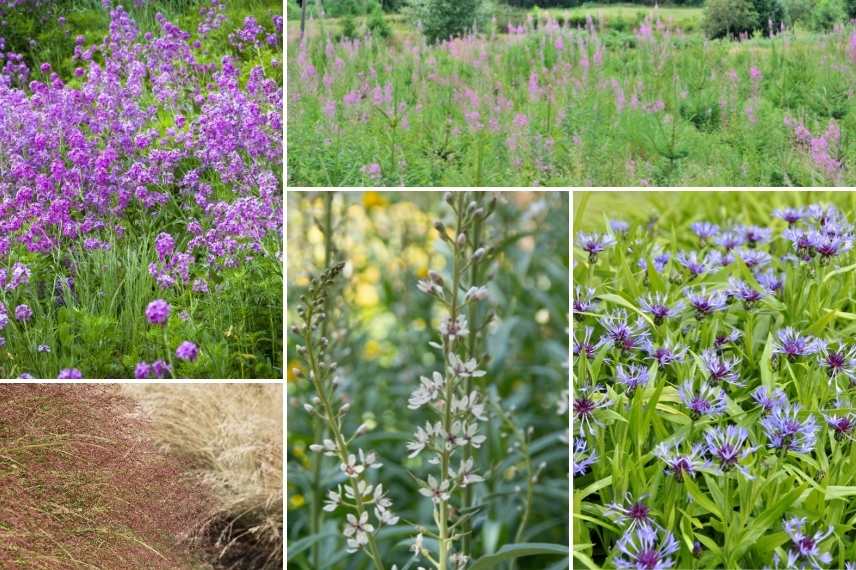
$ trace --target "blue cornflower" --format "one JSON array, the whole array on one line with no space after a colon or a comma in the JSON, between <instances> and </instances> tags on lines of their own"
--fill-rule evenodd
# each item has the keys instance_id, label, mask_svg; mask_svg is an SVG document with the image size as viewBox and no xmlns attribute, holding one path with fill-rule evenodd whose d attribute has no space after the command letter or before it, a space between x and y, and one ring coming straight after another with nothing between
<instances>
[{"instance_id":1,"label":"blue cornflower","mask_svg":"<svg viewBox=\"0 0 856 570\"><path fill-rule=\"evenodd\" d=\"M644 526L653 528L659 526L651 516L651 509L644 501L648 494L640 496L638 500L634 500L629 492L625 494L623 503L612 502L607 505L605 515L622 525L626 524L625 532L629 532L638 527ZM628 506L624 506L625 501Z\"/></svg>"},{"instance_id":2,"label":"blue cornflower","mask_svg":"<svg viewBox=\"0 0 856 570\"><path fill-rule=\"evenodd\" d=\"M671 257L669 253L659 253L654 255L652 259L655 270L659 273L663 272ZM643 257L638 260L637 265L639 268L647 271L647 259Z\"/></svg>"},{"instance_id":3,"label":"blue cornflower","mask_svg":"<svg viewBox=\"0 0 856 570\"><path fill-rule=\"evenodd\" d=\"M589 255L589 262L592 263L596 262L597 256L608 248L613 246L616 242L615 238L608 234L578 232L577 237L578 246Z\"/></svg>"},{"instance_id":4,"label":"blue cornflower","mask_svg":"<svg viewBox=\"0 0 856 570\"><path fill-rule=\"evenodd\" d=\"M592 342L591 338L594 330L593 327L586 326L581 339L577 339L576 328L573 331L573 355L578 357L580 356L590 360L594 358L601 345L601 342Z\"/></svg>"},{"instance_id":5,"label":"blue cornflower","mask_svg":"<svg viewBox=\"0 0 856 570\"><path fill-rule=\"evenodd\" d=\"M691 251L689 252L680 252L676 254L675 259L678 263L689 271L692 277L697 277L706 273L709 269L709 265L707 261L701 258L699 253L695 251Z\"/></svg>"},{"instance_id":6,"label":"blue cornflower","mask_svg":"<svg viewBox=\"0 0 856 570\"><path fill-rule=\"evenodd\" d=\"M742 427L734 425L729 425L724 429L717 427L710 427L705 434L705 439L708 454L718 462L721 470L725 472L735 468L750 480L754 478L744 466L740 465L739 461L747 458L757 447L748 446L747 442L749 435L748 431Z\"/></svg>"},{"instance_id":7,"label":"blue cornflower","mask_svg":"<svg viewBox=\"0 0 856 570\"><path fill-rule=\"evenodd\" d=\"M803 533L807 522L805 518L793 517L783 522L783 528L792 541L788 554L787 568L821 568L821 564L828 565L832 560L832 555L820 551L820 543L832 534L834 527L830 525L826 532L815 532L811 537Z\"/></svg>"},{"instance_id":8,"label":"blue cornflower","mask_svg":"<svg viewBox=\"0 0 856 570\"><path fill-rule=\"evenodd\" d=\"M673 568L674 562L670 556L679 550L679 545L672 533L664 530L661 538L659 530L648 526L638 526L634 529L629 529L618 539L616 546L623 556L614 558L615 567L621 570L656 570Z\"/></svg>"},{"instance_id":9,"label":"blue cornflower","mask_svg":"<svg viewBox=\"0 0 856 570\"><path fill-rule=\"evenodd\" d=\"M742 332L737 329L732 328L727 334L718 334L714 341L714 347L717 351L721 351L725 347L730 344L735 344L742 336Z\"/></svg>"},{"instance_id":10,"label":"blue cornflower","mask_svg":"<svg viewBox=\"0 0 856 570\"><path fill-rule=\"evenodd\" d=\"M811 336L803 336L792 327L787 327L777 332L778 341L774 344L773 353L785 356L789 361L793 361L800 357L815 354L820 351L823 345L823 342Z\"/></svg>"},{"instance_id":11,"label":"blue cornflower","mask_svg":"<svg viewBox=\"0 0 856 570\"><path fill-rule=\"evenodd\" d=\"M818 352L818 360L822 368L826 369L827 374L829 378L834 378L841 374L846 377L852 382L856 382L856 347L838 343L834 351L826 342L821 342L821 346Z\"/></svg>"},{"instance_id":12,"label":"blue cornflower","mask_svg":"<svg viewBox=\"0 0 856 570\"><path fill-rule=\"evenodd\" d=\"M769 253L759 250L743 248L737 251L737 253L748 268L755 269L767 265L772 261L772 257Z\"/></svg>"},{"instance_id":13,"label":"blue cornflower","mask_svg":"<svg viewBox=\"0 0 856 570\"><path fill-rule=\"evenodd\" d=\"M825 260L836 256L846 252L852 249L853 242L851 238L834 235L829 235L818 233L812 235L814 250Z\"/></svg>"},{"instance_id":14,"label":"blue cornflower","mask_svg":"<svg viewBox=\"0 0 856 570\"><path fill-rule=\"evenodd\" d=\"M856 413L850 411L841 416L837 413L823 414L824 418L828 425L832 428L837 439L841 439L851 434L856 426ZM833 410L853 410L849 402L845 399L839 398L834 401L833 406Z\"/></svg>"},{"instance_id":15,"label":"blue cornflower","mask_svg":"<svg viewBox=\"0 0 856 570\"><path fill-rule=\"evenodd\" d=\"M582 315L576 316L580 313L590 313L596 311L600 303L596 299L596 290L593 288L585 288L580 286L576 286L572 305L575 318L582 318Z\"/></svg>"},{"instance_id":16,"label":"blue cornflower","mask_svg":"<svg viewBox=\"0 0 856 570\"><path fill-rule=\"evenodd\" d=\"M726 291L728 295L744 303L745 305L750 306L759 301L769 294L767 291L759 291L749 284L739 278L731 277L728 282L728 287Z\"/></svg>"},{"instance_id":17,"label":"blue cornflower","mask_svg":"<svg viewBox=\"0 0 856 570\"><path fill-rule=\"evenodd\" d=\"M618 219L614 219L609 222L610 229L616 234L624 236L628 231L630 226L628 222Z\"/></svg>"},{"instance_id":18,"label":"blue cornflower","mask_svg":"<svg viewBox=\"0 0 856 570\"><path fill-rule=\"evenodd\" d=\"M705 262L709 269L713 270L726 267L735 262L735 255L733 251L721 252L717 250L713 250L707 254Z\"/></svg>"},{"instance_id":19,"label":"blue cornflower","mask_svg":"<svg viewBox=\"0 0 856 570\"><path fill-rule=\"evenodd\" d=\"M776 388L770 392L765 386L759 386L752 394L753 399L763 408L765 412L769 412L775 409L789 406L789 401L786 394L782 388Z\"/></svg>"},{"instance_id":20,"label":"blue cornflower","mask_svg":"<svg viewBox=\"0 0 856 570\"><path fill-rule=\"evenodd\" d=\"M846 223L846 219L834 205L812 204L806 208L806 216L816 221L821 226L826 226L831 223Z\"/></svg>"},{"instance_id":21,"label":"blue cornflower","mask_svg":"<svg viewBox=\"0 0 856 570\"><path fill-rule=\"evenodd\" d=\"M644 366L635 364L631 364L626 367L622 364L618 364L616 368L616 380L625 385L628 393L631 393L639 387L645 386L649 379L649 370Z\"/></svg>"},{"instance_id":22,"label":"blue cornflower","mask_svg":"<svg viewBox=\"0 0 856 570\"><path fill-rule=\"evenodd\" d=\"M613 402L595 386L587 389L581 389L579 394L574 396L573 407L574 421L579 424L579 432L581 436L587 433L592 434L596 432L598 427L604 426L602 422L598 420L595 414L598 410L608 407Z\"/></svg>"},{"instance_id":23,"label":"blue cornflower","mask_svg":"<svg viewBox=\"0 0 856 570\"><path fill-rule=\"evenodd\" d=\"M792 226L801 220L806 214L803 209L795 208L786 208L782 209L777 209L773 211L773 216L781 219L787 222L789 226Z\"/></svg>"},{"instance_id":24,"label":"blue cornflower","mask_svg":"<svg viewBox=\"0 0 856 570\"><path fill-rule=\"evenodd\" d=\"M661 367L668 366L676 362L683 362L687 348L679 344L666 340L659 347L650 342L646 345L645 350L650 358L656 360Z\"/></svg>"},{"instance_id":25,"label":"blue cornflower","mask_svg":"<svg viewBox=\"0 0 856 570\"><path fill-rule=\"evenodd\" d=\"M685 476L694 477L698 470L709 466L709 462L703 459L704 455L704 445L700 444L694 444L688 453L682 453L680 449L681 445L680 441L671 444L671 446L664 442L656 446L653 452L653 454L667 465L664 470L667 475L673 475L677 481L682 482Z\"/></svg>"},{"instance_id":26,"label":"blue cornflower","mask_svg":"<svg viewBox=\"0 0 856 570\"><path fill-rule=\"evenodd\" d=\"M808 415L804 421L799 421L799 405L795 404L788 407L775 407L770 414L762 418L760 422L765 431L766 436L769 441L769 447L777 449L789 450L799 453L808 453L813 450L816 440L817 425L813 415Z\"/></svg>"},{"instance_id":27,"label":"blue cornflower","mask_svg":"<svg viewBox=\"0 0 856 570\"><path fill-rule=\"evenodd\" d=\"M574 477L585 474L592 465L597 462L598 456L595 450L588 450L588 445L585 439L581 438L575 438L574 443L573 468L573 473Z\"/></svg>"},{"instance_id":28,"label":"blue cornflower","mask_svg":"<svg viewBox=\"0 0 856 570\"><path fill-rule=\"evenodd\" d=\"M733 231L728 231L720 234L713 239L715 243L727 251L729 251L743 245L744 241L744 237L740 233Z\"/></svg>"},{"instance_id":29,"label":"blue cornflower","mask_svg":"<svg viewBox=\"0 0 856 570\"><path fill-rule=\"evenodd\" d=\"M720 388L714 387L703 381L698 390L694 389L693 382L688 380L683 383L678 389L678 393L681 400L690 411L691 418L697 419L702 416L714 416L719 415L725 412L727 406L725 392Z\"/></svg>"},{"instance_id":30,"label":"blue cornflower","mask_svg":"<svg viewBox=\"0 0 856 570\"><path fill-rule=\"evenodd\" d=\"M755 274L755 278L761 286L772 294L774 294L783 288L785 278L784 274L778 275L771 269L764 273L759 272Z\"/></svg>"},{"instance_id":31,"label":"blue cornflower","mask_svg":"<svg viewBox=\"0 0 856 570\"><path fill-rule=\"evenodd\" d=\"M815 246L817 242L817 232L798 228L789 228L783 232L782 236L790 241L798 257L805 261L809 261L815 254Z\"/></svg>"},{"instance_id":32,"label":"blue cornflower","mask_svg":"<svg viewBox=\"0 0 856 570\"><path fill-rule=\"evenodd\" d=\"M727 296L722 291L716 290L709 292L702 286L698 292L694 292L689 289L684 290L690 305L695 310L698 317L704 317L725 308L727 303Z\"/></svg>"},{"instance_id":33,"label":"blue cornflower","mask_svg":"<svg viewBox=\"0 0 856 570\"><path fill-rule=\"evenodd\" d=\"M702 221L703 222L698 222L692 223L690 227L699 239L702 244L703 244L709 239L715 236L719 233L719 226L711 223Z\"/></svg>"},{"instance_id":34,"label":"blue cornflower","mask_svg":"<svg viewBox=\"0 0 856 570\"><path fill-rule=\"evenodd\" d=\"M640 316L633 325L629 324L627 313L622 309L617 309L612 313L602 316L599 321L605 330L600 342L605 345L611 346L623 351L641 350L648 344L650 334L648 330L646 321Z\"/></svg>"},{"instance_id":35,"label":"blue cornflower","mask_svg":"<svg viewBox=\"0 0 856 570\"><path fill-rule=\"evenodd\" d=\"M651 315L655 323L659 325L665 320L679 315L685 306L684 301L679 301L670 307L668 303L667 295L659 293L644 296L638 300L641 310Z\"/></svg>"},{"instance_id":36,"label":"blue cornflower","mask_svg":"<svg viewBox=\"0 0 856 570\"><path fill-rule=\"evenodd\" d=\"M768 243L771 240L773 231L772 228L761 227L757 226L743 226L740 230L747 246L753 248L760 244Z\"/></svg>"},{"instance_id":37,"label":"blue cornflower","mask_svg":"<svg viewBox=\"0 0 856 570\"><path fill-rule=\"evenodd\" d=\"M739 386L743 385L740 379L737 368L742 360L738 357L728 357L720 354L714 349L705 349L701 356L702 363L708 374L710 381L716 385L722 382L727 382Z\"/></svg>"}]
</instances>

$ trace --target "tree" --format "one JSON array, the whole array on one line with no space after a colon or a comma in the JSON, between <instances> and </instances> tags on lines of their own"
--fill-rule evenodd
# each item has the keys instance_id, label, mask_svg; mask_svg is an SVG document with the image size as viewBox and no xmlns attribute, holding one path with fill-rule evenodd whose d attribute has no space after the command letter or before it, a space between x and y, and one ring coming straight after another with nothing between
<instances>
[{"instance_id":1,"label":"tree","mask_svg":"<svg viewBox=\"0 0 856 570\"><path fill-rule=\"evenodd\" d=\"M487 17L489 10L488 4L483 0L410 0L409 5L411 16L421 24L423 32L429 43L434 43L454 37L461 36L474 29L478 29Z\"/></svg>"}]
</instances>

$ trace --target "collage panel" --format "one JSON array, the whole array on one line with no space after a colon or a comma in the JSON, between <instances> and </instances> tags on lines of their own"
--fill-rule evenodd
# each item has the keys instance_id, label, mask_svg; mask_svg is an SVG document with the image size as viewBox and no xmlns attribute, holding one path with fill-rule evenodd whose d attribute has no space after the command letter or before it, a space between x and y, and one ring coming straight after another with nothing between
<instances>
[{"instance_id":1,"label":"collage panel","mask_svg":"<svg viewBox=\"0 0 856 570\"><path fill-rule=\"evenodd\" d=\"M812 191L641 191L573 192L573 406L573 546L577 561L586 568L856 568L856 543L852 524L856 509L856 449L854 445L856 369L853 241L856 197L852 192Z\"/></svg>"},{"instance_id":2,"label":"collage panel","mask_svg":"<svg viewBox=\"0 0 856 570\"><path fill-rule=\"evenodd\" d=\"M283 485L282 476L283 423L282 384L50 384L0 384L0 567L7 569L70 570L115 569L174 570L283 569Z\"/></svg>"},{"instance_id":3,"label":"collage panel","mask_svg":"<svg viewBox=\"0 0 856 570\"><path fill-rule=\"evenodd\" d=\"M283 5L279 0L224 1L220 0L0 0L0 379L274 379L283 377Z\"/></svg>"},{"instance_id":4,"label":"collage panel","mask_svg":"<svg viewBox=\"0 0 856 570\"><path fill-rule=\"evenodd\" d=\"M569 271L569 193L544 191L508 192L366 191L338 192L288 191L287 562L294 569L491 568L541 569L569 567L568 323Z\"/></svg>"}]
</instances>

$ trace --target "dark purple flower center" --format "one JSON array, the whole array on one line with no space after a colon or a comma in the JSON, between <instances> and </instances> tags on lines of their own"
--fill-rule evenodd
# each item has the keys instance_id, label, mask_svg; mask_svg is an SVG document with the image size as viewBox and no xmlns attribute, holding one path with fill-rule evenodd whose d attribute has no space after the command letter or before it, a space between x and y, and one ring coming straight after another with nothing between
<instances>
[{"instance_id":1,"label":"dark purple flower center","mask_svg":"<svg viewBox=\"0 0 856 570\"><path fill-rule=\"evenodd\" d=\"M845 433L850 431L853 427L853 423L848 417L844 417L833 421L832 425L836 432L841 433Z\"/></svg>"},{"instance_id":2,"label":"dark purple flower center","mask_svg":"<svg viewBox=\"0 0 856 570\"><path fill-rule=\"evenodd\" d=\"M660 562L660 560L657 551L653 549L649 549L638 552L636 568L647 570L653 570L657 568Z\"/></svg>"},{"instance_id":3,"label":"dark purple flower center","mask_svg":"<svg viewBox=\"0 0 856 570\"><path fill-rule=\"evenodd\" d=\"M839 371L843 369L846 361L843 353L837 352L830 352L825 359L826 365L829 369L830 374L834 374Z\"/></svg>"},{"instance_id":4,"label":"dark purple flower center","mask_svg":"<svg viewBox=\"0 0 856 570\"><path fill-rule=\"evenodd\" d=\"M632 505L628 510L628 516L635 520L642 521L647 519L649 513L649 509L644 503L639 502Z\"/></svg>"},{"instance_id":5,"label":"dark purple flower center","mask_svg":"<svg viewBox=\"0 0 856 570\"><path fill-rule=\"evenodd\" d=\"M692 411L699 415L702 415L709 412L712 407L710 402L704 398L700 396L694 397L689 406Z\"/></svg>"},{"instance_id":6,"label":"dark purple flower center","mask_svg":"<svg viewBox=\"0 0 856 570\"><path fill-rule=\"evenodd\" d=\"M574 410L575 414L579 417L587 417L592 414L596 407L595 402L587 398L579 398L574 400Z\"/></svg>"},{"instance_id":7,"label":"dark purple flower center","mask_svg":"<svg viewBox=\"0 0 856 570\"><path fill-rule=\"evenodd\" d=\"M807 554L811 552L816 546L815 542L812 538L808 537L803 537L797 542L801 554Z\"/></svg>"}]
</instances>

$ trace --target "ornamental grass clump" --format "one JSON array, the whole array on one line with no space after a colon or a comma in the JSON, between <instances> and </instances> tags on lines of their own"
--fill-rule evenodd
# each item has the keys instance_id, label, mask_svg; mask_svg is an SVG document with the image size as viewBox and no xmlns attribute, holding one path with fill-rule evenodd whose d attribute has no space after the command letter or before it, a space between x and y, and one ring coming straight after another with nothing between
<instances>
[{"instance_id":1,"label":"ornamental grass clump","mask_svg":"<svg viewBox=\"0 0 856 570\"><path fill-rule=\"evenodd\" d=\"M853 204L848 195L827 195L827 202L804 204L797 194L693 194L670 194L668 210L660 195L642 198L619 195L631 205L629 229L622 233L584 216L593 195L583 195L576 215L573 389L575 520L574 537L580 563L593 568L851 568L856 560L851 521L856 512L856 471L853 326L856 310L850 292L855 284ZM596 242L613 244L592 256L591 245L598 231L607 233ZM656 214L646 219L640 205L654 205ZM627 498L642 497L627 507Z\"/></svg>"}]
</instances>

